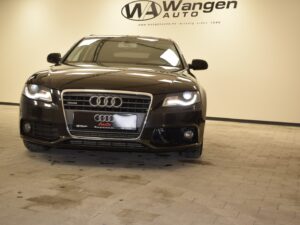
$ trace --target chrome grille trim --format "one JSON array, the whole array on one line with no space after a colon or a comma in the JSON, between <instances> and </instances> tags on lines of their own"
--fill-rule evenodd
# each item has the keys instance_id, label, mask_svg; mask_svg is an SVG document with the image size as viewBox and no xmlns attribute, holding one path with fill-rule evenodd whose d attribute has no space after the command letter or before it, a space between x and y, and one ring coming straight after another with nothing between
<instances>
[{"instance_id":1,"label":"chrome grille trim","mask_svg":"<svg viewBox=\"0 0 300 225\"><path fill-rule=\"evenodd\" d=\"M70 136L75 139L96 140L140 140L141 137L143 133L147 120L152 106L153 96L152 94L143 92L122 91L120 90L105 90L85 89L66 89L61 92L61 100L62 104L61 106L63 110L64 117L67 131ZM64 111L69 109L65 109L64 96L65 93L75 93L94 93L113 94L135 95L144 96L150 97L150 102L146 112L145 113L146 115L139 134L138 137L132 138L118 138L98 137L93 137L81 136L73 135L70 131L68 124L68 122L66 116L66 111ZM96 107L92 107L90 108L94 110L82 110L74 109L72 110L81 111L89 111L87 112L100 111L94 108ZM126 104L128 103L123 103ZM114 111L117 112L119 111Z\"/></svg>"},{"instance_id":2,"label":"chrome grille trim","mask_svg":"<svg viewBox=\"0 0 300 225\"><path fill-rule=\"evenodd\" d=\"M147 96L139 95L137 99L134 95L123 94L122 99L122 106L120 107L108 107L94 106L90 104L90 100L91 96L90 95L86 93L82 93L74 92L74 96L73 93L63 96L64 104L65 109L72 110L80 110L98 111L121 112L146 113L147 113L151 97ZM107 93L104 93L103 96L107 96ZM119 95L121 94L119 93L114 93ZM112 95L114 94L109 93Z\"/></svg>"}]
</instances>

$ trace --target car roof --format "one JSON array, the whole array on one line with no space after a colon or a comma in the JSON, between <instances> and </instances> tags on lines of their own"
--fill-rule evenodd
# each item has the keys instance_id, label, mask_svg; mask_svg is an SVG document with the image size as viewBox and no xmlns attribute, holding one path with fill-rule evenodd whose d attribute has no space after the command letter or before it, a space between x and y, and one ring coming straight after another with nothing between
<instances>
[{"instance_id":1,"label":"car roof","mask_svg":"<svg viewBox=\"0 0 300 225\"><path fill-rule=\"evenodd\" d=\"M83 38L96 38L94 37L99 38L139 38L152 39L156 39L161 40L175 42L172 40L167 38L163 38L150 36L146 36L130 35L96 35L92 34Z\"/></svg>"}]
</instances>

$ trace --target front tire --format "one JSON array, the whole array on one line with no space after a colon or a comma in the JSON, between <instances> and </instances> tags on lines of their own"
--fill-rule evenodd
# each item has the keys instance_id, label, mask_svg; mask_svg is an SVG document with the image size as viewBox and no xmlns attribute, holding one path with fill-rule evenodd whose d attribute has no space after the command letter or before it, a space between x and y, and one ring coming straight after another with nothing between
<instances>
[{"instance_id":1,"label":"front tire","mask_svg":"<svg viewBox=\"0 0 300 225\"><path fill-rule=\"evenodd\" d=\"M183 155L185 158L196 159L200 158L202 154L203 145L201 145L201 146L195 149L190 149L183 152Z\"/></svg>"},{"instance_id":2,"label":"front tire","mask_svg":"<svg viewBox=\"0 0 300 225\"><path fill-rule=\"evenodd\" d=\"M24 145L27 149L28 151L33 152L44 152L50 149L49 148L49 147L41 145L34 144L30 142L26 141L23 141Z\"/></svg>"}]
</instances>

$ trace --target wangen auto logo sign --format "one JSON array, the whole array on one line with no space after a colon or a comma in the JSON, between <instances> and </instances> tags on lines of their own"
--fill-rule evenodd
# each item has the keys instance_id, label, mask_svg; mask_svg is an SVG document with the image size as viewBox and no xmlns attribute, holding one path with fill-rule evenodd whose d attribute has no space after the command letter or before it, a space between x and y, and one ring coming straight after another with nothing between
<instances>
[{"instance_id":1,"label":"wangen auto logo sign","mask_svg":"<svg viewBox=\"0 0 300 225\"><path fill-rule=\"evenodd\" d=\"M144 0L140 0L138 1L134 1L127 4L122 8L122 15L126 18L132 20L139 21L143 21L152 19L160 15L160 14L162 10L161 6L157 3L153 1Z\"/></svg>"},{"instance_id":2,"label":"wangen auto logo sign","mask_svg":"<svg viewBox=\"0 0 300 225\"><path fill-rule=\"evenodd\" d=\"M203 13L211 13L217 10L225 10L236 9L238 5L238 1L230 1L232 0L224 1L225 0L217 1L202 1L180 0L176 0L160 1L160 4L156 2L149 0L137 0L127 4L122 8L121 12L123 16L127 19L135 21L144 21L153 19L161 15L161 19L176 18L194 18L199 16Z\"/></svg>"}]
</instances>

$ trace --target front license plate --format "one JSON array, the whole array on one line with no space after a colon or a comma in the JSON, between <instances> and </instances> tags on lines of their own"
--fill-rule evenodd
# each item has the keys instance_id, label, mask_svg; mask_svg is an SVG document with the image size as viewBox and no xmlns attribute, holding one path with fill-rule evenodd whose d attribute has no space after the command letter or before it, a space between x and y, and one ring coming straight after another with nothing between
<instances>
[{"instance_id":1,"label":"front license plate","mask_svg":"<svg viewBox=\"0 0 300 225\"><path fill-rule=\"evenodd\" d=\"M98 113L76 112L74 114L73 128L78 129L109 129L130 130L136 130L137 128L137 115L131 114L118 114Z\"/></svg>"}]
</instances>

